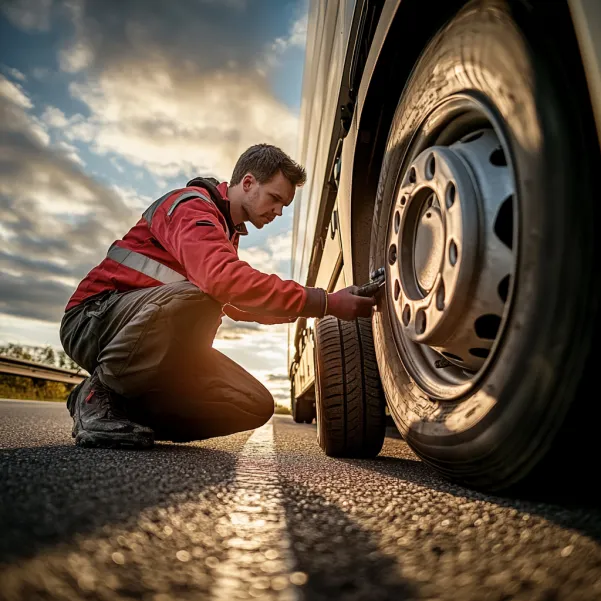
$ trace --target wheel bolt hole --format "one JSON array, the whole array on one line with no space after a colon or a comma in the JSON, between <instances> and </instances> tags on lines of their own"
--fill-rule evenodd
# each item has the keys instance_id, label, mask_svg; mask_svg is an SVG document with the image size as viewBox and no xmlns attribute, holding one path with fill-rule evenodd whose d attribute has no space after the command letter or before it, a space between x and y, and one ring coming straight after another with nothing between
<instances>
[{"instance_id":1,"label":"wheel bolt hole","mask_svg":"<svg viewBox=\"0 0 601 601\"><path fill-rule=\"evenodd\" d=\"M407 199L407 197L403 195L401 198L401 202L400 200L401 206L405 206Z\"/></svg>"},{"instance_id":2,"label":"wheel bolt hole","mask_svg":"<svg viewBox=\"0 0 601 601\"><path fill-rule=\"evenodd\" d=\"M452 266L455 266L457 262L458 256L458 249L456 243L452 240L449 247L449 260Z\"/></svg>"},{"instance_id":3,"label":"wheel bolt hole","mask_svg":"<svg viewBox=\"0 0 601 601\"><path fill-rule=\"evenodd\" d=\"M397 301L400 295L400 284L398 280L395 281L394 292L394 297L395 301Z\"/></svg>"},{"instance_id":4,"label":"wheel bolt hole","mask_svg":"<svg viewBox=\"0 0 601 601\"><path fill-rule=\"evenodd\" d=\"M433 179L434 175L435 175L436 165L435 157L432 153L429 158L427 162L426 169L426 176L429 180Z\"/></svg>"},{"instance_id":5,"label":"wheel bolt hole","mask_svg":"<svg viewBox=\"0 0 601 601\"><path fill-rule=\"evenodd\" d=\"M403 322L405 326L408 326L411 319L411 309L409 305L406 305L403 311Z\"/></svg>"},{"instance_id":6,"label":"wheel bolt hole","mask_svg":"<svg viewBox=\"0 0 601 601\"><path fill-rule=\"evenodd\" d=\"M395 214L394 222L394 226L395 234L398 234L400 226L400 213L397 211Z\"/></svg>"},{"instance_id":7,"label":"wheel bolt hole","mask_svg":"<svg viewBox=\"0 0 601 601\"><path fill-rule=\"evenodd\" d=\"M502 167L507 166L507 162L505 154L502 148L499 147L491 153L489 159L491 164L498 167Z\"/></svg>"},{"instance_id":8,"label":"wheel bolt hole","mask_svg":"<svg viewBox=\"0 0 601 601\"><path fill-rule=\"evenodd\" d=\"M388 260L390 265L392 265L396 262L397 258L397 248L395 244L392 244L389 249L388 256Z\"/></svg>"},{"instance_id":9,"label":"wheel bolt hole","mask_svg":"<svg viewBox=\"0 0 601 601\"><path fill-rule=\"evenodd\" d=\"M448 186L447 187L445 196L446 198L446 204L447 208L449 208L455 203L456 188L453 182L449 182Z\"/></svg>"},{"instance_id":10,"label":"wheel bolt hole","mask_svg":"<svg viewBox=\"0 0 601 601\"><path fill-rule=\"evenodd\" d=\"M498 292L499 296L503 303L506 303L508 298L509 293L510 279L510 275L506 275L501 281L498 286Z\"/></svg>"},{"instance_id":11,"label":"wheel bolt hole","mask_svg":"<svg viewBox=\"0 0 601 601\"><path fill-rule=\"evenodd\" d=\"M439 287L437 291L436 298L436 306L439 311L443 311L445 307L445 289L444 282L442 282Z\"/></svg>"},{"instance_id":12,"label":"wheel bolt hole","mask_svg":"<svg viewBox=\"0 0 601 601\"><path fill-rule=\"evenodd\" d=\"M506 245L511 250L513 246L513 196L510 196L504 200L497 214L494 225L494 229L495 233L502 243Z\"/></svg>"},{"instance_id":13,"label":"wheel bolt hole","mask_svg":"<svg viewBox=\"0 0 601 601\"><path fill-rule=\"evenodd\" d=\"M425 332L427 323L425 310L420 309L416 316L416 323L415 325L417 335L421 335Z\"/></svg>"},{"instance_id":14,"label":"wheel bolt hole","mask_svg":"<svg viewBox=\"0 0 601 601\"><path fill-rule=\"evenodd\" d=\"M417 175L415 167L412 167L409 173L409 181L411 184L415 184L416 183Z\"/></svg>"},{"instance_id":15,"label":"wheel bolt hole","mask_svg":"<svg viewBox=\"0 0 601 601\"><path fill-rule=\"evenodd\" d=\"M476 333L479 338L487 340L494 340L498 333L501 323L501 317L494 314L486 314L479 317L475 320L474 327Z\"/></svg>"},{"instance_id":16,"label":"wheel bolt hole","mask_svg":"<svg viewBox=\"0 0 601 601\"><path fill-rule=\"evenodd\" d=\"M482 348L471 348L470 350L469 348L469 353L473 356L480 358L486 359L489 356L490 352L488 349Z\"/></svg>"}]
</instances>

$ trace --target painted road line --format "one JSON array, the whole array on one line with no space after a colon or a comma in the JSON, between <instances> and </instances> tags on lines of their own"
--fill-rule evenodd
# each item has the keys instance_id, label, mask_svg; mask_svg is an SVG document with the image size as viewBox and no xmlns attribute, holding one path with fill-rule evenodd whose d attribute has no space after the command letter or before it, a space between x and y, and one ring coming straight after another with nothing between
<instances>
[{"instance_id":1,"label":"painted road line","mask_svg":"<svg viewBox=\"0 0 601 601\"><path fill-rule=\"evenodd\" d=\"M34 400L16 399L0 398L0 402L8 403L21 404L30 404L35 403L33 404L55 405L58 407L65 406L66 401L48 401Z\"/></svg>"},{"instance_id":2,"label":"painted road line","mask_svg":"<svg viewBox=\"0 0 601 601\"><path fill-rule=\"evenodd\" d=\"M257 599L273 601L301 601L304 597L300 588L306 581L306 574L296 571L286 521L285 510L282 504L282 492L279 483L274 437L274 426L271 420L252 434L242 449L237 463L234 487L234 504L232 510L217 527L224 529L228 537L226 558L216 569L216 580L211 596L216 601L232 601L240 599Z\"/></svg>"}]
</instances>

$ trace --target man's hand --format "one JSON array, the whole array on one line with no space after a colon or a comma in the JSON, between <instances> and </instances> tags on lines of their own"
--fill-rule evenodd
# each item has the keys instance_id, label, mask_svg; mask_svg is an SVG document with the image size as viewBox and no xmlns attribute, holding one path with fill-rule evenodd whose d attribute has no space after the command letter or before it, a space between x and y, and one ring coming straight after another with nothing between
<instances>
[{"instance_id":1,"label":"man's hand","mask_svg":"<svg viewBox=\"0 0 601 601\"><path fill-rule=\"evenodd\" d=\"M371 317L372 308L377 302L375 298L370 296L366 297L357 296L358 286L351 286L337 292L328 294L328 305L327 314L334 316L342 320L351 321L359 317Z\"/></svg>"}]
</instances>

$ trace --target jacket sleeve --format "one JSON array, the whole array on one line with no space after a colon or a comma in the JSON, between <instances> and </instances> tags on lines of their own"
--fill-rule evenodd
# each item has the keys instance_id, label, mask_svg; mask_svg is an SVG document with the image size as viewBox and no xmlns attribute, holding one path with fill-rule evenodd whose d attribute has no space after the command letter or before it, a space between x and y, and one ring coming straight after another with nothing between
<instances>
[{"instance_id":1,"label":"jacket sleeve","mask_svg":"<svg viewBox=\"0 0 601 601\"><path fill-rule=\"evenodd\" d=\"M239 258L233 245L227 236L221 221L222 217L215 206L199 199L183 202L169 215L167 209L162 206L152 218L151 232L162 246L183 266L190 281L223 305L229 304L244 312L275 318L318 317L323 315L325 307L325 291L318 288L305 287L291 280L283 280L274 274L265 274L253 268Z\"/></svg>"}]
</instances>

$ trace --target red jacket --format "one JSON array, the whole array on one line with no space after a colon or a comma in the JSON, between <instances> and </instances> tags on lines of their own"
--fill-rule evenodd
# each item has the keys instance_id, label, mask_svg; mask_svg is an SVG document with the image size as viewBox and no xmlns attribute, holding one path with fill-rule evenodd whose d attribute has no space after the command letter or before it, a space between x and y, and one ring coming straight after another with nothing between
<instances>
[{"instance_id":1,"label":"red jacket","mask_svg":"<svg viewBox=\"0 0 601 601\"><path fill-rule=\"evenodd\" d=\"M66 306L66 311L95 295L112 290L123 291L156 286L177 281L188 280L223 305L223 312L235 320L269 324L293 321L299 316L318 317L324 315L325 293L321 289L305 287L291 280L283 280L277 276L264 274L238 258L239 237L248 233L243 223L232 228L226 182L216 187L226 203L227 217L219 209L206 189L198 187L182 188L169 193L153 203L134 227L121 239L113 243L105 259L84 278Z\"/></svg>"}]
</instances>

